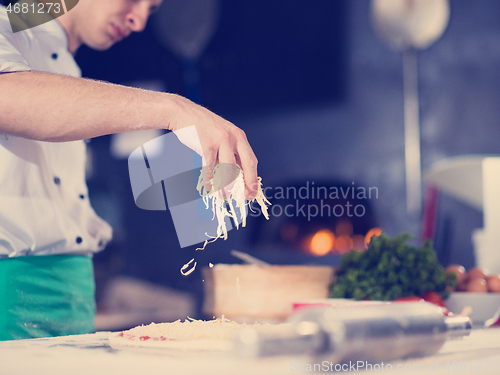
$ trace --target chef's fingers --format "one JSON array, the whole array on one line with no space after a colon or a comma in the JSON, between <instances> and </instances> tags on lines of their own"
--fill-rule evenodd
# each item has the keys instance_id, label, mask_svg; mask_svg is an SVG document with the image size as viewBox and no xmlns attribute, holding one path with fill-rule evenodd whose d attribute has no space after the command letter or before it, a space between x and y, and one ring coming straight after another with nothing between
<instances>
[{"instance_id":1,"label":"chef's fingers","mask_svg":"<svg viewBox=\"0 0 500 375\"><path fill-rule=\"evenodd\" d=\"M212 190L211 181L211 180L213 173L207 163L205 156L203 156L202 159L202 165L201 176L203 187L206 193L210 192Z\"/></svg>"},{"instance_id":2,"label":"chef's fingers","mask_svg":"<svg viewBox=\"0 0 500 375\"><path fill-rule=\"evenodd\" d=\"M219 149L218 156L218 160L219 164L218 167L221 174L220 186L223 190L224 198L227 198L230 190L232 189L235 180L239 173L239 168L236 164L236 160L233 147L229 141L223 143Z\"/></svg>"},{"instance_id":3,"label":"chef's fingers","mask_svg":"<svg viewBox=\"0 0 500 375\"><path fill-rule=\"evenodd\" d=\"M245 181L246 191L246 197L249 201L255 198L257 194L259 185L258 177L257 168L258 161L256 157L245 136L245 138L238 142L238 150L237 157L239 160L238 162L242 169Z\"/></svg>"},{"instance_id":4,"label":"chef's fingers","mask_svg":"<svg viewBox=\"0 0 500 375\"><path fill-rule=\"evenodd\" d=\"M213 177L214 168L215 168L217 161L217 150L213 148L209 147L204 147L203 152L203 159L202 157L203 165L203 176L205 183L208 183Z\"/></svg>"}]
</instances>

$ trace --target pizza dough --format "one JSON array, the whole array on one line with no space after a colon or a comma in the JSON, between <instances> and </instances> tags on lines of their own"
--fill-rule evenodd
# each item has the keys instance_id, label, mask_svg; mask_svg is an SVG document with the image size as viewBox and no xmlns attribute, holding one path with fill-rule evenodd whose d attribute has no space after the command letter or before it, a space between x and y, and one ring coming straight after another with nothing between
<instances>
[{"instance_id":1,"label":"pizza dough","mask_svg":"<svg viewBox=\"0 0 500 375\"><path fill-rule=\"evenodd\" d=\"M233 338L240 332L246 329L251 329L268 334L279 333L277 332L287 330L290 325L288 323L276 324L240 324L223 317L209 321L197 320L189 318L183 321L178 320L170 323L152 323L148 325L139 326L125 331L112 333L107 340L113 348L134 347L195 351L226 352L232 349Z\"/></svg>"}]
</instances>

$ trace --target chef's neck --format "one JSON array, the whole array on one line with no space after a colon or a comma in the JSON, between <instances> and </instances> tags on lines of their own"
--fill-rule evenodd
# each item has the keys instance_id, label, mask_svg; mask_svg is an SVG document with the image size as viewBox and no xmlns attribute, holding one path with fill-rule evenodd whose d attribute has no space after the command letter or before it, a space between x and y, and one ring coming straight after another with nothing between
<instances>
[{"instance_id":1,"label":"chef's neck","mask_svg":"<svg viewBox=\"0 0 500 375\"><path fill-rule=\"evenodd\" d=\"M72 16L75 12L67 12L67 13L57 18L56 19L65 31L68 43L67 47L69 52L70 52L74 55L77 51L80 46L81 46L82 42L77 33L76 30L74 19Z\"/></svg>"}]
</instances>

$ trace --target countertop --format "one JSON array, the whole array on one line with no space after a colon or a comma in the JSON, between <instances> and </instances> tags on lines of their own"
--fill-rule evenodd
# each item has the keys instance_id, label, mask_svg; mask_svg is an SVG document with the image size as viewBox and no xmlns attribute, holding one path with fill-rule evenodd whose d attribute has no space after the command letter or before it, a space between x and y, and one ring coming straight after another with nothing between
<instances>
[{"instance_id":1,"label":"countertop","mask_svg":"<svg viewBox=\"0 0 500 375\"><path fill-rule=\"evenodd\" d=\"M107 339L111 332L98 332L94 334L67 336L52 338L0 342L0 375L15 375L33 374L37 375L122 374L181 374L186 375L191 374L244 375L310 373L315 371L319 373L340 370L331 364L316 361L304 356L266 358L262 359L241 359L229 354L179 352L145 349L115 349L109 346ZM361 358L359 363L351 363L350 367L344 366L345 372L376 373L463 374L475 373L490 374L500 373L500 328L472 330L468 337L447 341L437 354L429 357L408 359L386 363L369 363L373 367L363 368L361 364L365 365Z\"/></svg>"}]
</instances>

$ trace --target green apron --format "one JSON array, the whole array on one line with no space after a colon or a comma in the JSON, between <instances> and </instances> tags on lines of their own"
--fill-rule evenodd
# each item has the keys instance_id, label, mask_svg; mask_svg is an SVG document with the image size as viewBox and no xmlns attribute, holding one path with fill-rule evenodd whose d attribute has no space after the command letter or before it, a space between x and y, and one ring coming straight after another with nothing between
<instances>
[{"instance_id":1,"label":"green apron","mask_svg":"<svg viewBox=\"0 0 500 375\"><path fill-rule=\"evenodd\" d=\"M23 339L89 333L94 331L95 301L94 295L95 289L92 259L86 256L64 255L50 255L46 256L28 256L13 258L0 258L0 340Z\"/></svg>"}]
</instances>

